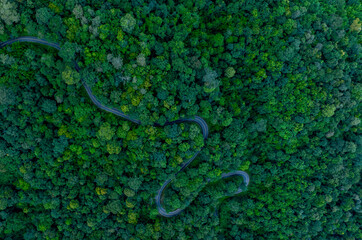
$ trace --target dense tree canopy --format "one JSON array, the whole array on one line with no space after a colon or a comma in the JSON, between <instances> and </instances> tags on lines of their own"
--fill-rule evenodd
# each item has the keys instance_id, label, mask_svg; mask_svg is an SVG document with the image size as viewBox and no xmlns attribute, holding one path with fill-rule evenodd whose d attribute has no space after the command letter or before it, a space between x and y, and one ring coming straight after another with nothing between
<instances>
[{"instance_id":1,"label":"dense tree canopy","mask_svg":"<svg viewBox=\"0 0 362 240\"><path fill-rule=\"evenodd\" d=\"M361 239L361 170L362 166L361 107L362 93L361 48L361 0L264 0L212 0L180 1L112 0L22 1L0 0L0 42L22 36L32 36L61 44L61 51L36 44L16 43L0 49L0 239L307 239ZM200 149L197 159L179 175L165 191L163 201L168 212L183 207L185 212L171 219L159 216L155 203L155 197L160 186ZM92 103L82 86L81 79L85 81L103 104L119 109L143 123L138 125L99 109ZM197 115L206 120L210 130L208 139L204 144L201 129L195 124L182 123L159 128L151 125ZM249 173L251 181L246 189L241 178L220 179L222 174L233 170L241 170ZM229 197L240 185L244 193ZM74 60L81 67L79 74L74 68Z\"/></svg>"}]
</instances>

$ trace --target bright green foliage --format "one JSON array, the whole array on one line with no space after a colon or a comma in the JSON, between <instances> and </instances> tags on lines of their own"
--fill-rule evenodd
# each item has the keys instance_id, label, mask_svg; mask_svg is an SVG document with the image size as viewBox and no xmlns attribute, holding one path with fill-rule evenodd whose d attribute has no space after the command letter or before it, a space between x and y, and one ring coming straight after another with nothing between
<instances>
[{"instance_id":1,"label":"bright green foliage","mask_svg":"<svg viewBox=\"0 0 362 240\"><path fill-rule=\"evenodd\" d=\"M312 0L250 1L232 0L160 1L138 0L83 1L0 0L0 42L21 36L32 36L58 43L61 47L60 51L37 44L15 43L0 50L0 239L238 239L349 239L362 239L361 214L361 104L362 100L361 63L361 0ZM198 157L174 179L164 193L163 204L168 211L186 208L178 217L161 218L155 205L155 195L164 182L175 174L186 161L204 146ZM99 101L106 106L118 109L143 123L138 125L99 109L92 103L81 84L80 78L88 84ZM152 124L200 115L207 122L210 132L205 143L199 125L187 123L156 127ZM247 189L239 176L220 180L222 174L234 170L248 171L251 181ZM240 187L244 192L234 197L222 197L235 191ZM78 62L80 72L75 71L73 59Z\"/></svg>"},{"instance_id":2,"label":"bright green foliage","mask_svg":"<svg viewBox=\"0 0 362 240\"><path fill-rule=\"evenodd\" d=\"M131 33L136 24L136 20L131 14L127 13L120 19L120 23L123 31L128 32L126 33Z\"/></svg>"},{"instance_id":3,"label":"bright green foliage","mask_svg":"<svg viewBox=\"0 0 362 240\"><path fill-rule=\"evenodd\" d=\"M79 207L79 202L76 200L71 200L69 204L69 206L71 209L75 209Z\"/></svg>"},{"instance_id":4,"label":"bright green foliage","mask_svg":"<svg viewBox=\"0 0 362 240\"><path fill-rule=\"evenodd\" d=\"M327 105L323 110L322 112L323 116L328 117L330 117L334 115L336 108L334 105Z\"/></svg>"},{"instance_id":5,"label":"bright green foliage","mask_svg":"<svg viewBox=\"0 0 362 240\"><path fill-rule=\"evenodd\" d=\"M78 83L80 81L80 77L79 73L69 66L67 65L62 73L62 78L65 83L69 85L72 85Z\"/></svg>"},{"instance_id":6,"label":"bright green foliage","mask_svg":"<svg viewBox=\"0 0 362 240\"><path fill-rule=\"evenodd\" d=\"M109 144L107 144L107 149L108 153L113 154L119 154L121 152L121 148L119 144L119 142L113 142Z\"/></svg>"},{"instance_id":7,"label":"bright green foliage","mask_svg":"<svg viewBox=\"0 0 362 240\"><path fill-rule=\"evenodd\" d=\"M232 67L228 67L225 71L225 76L229 78L232 78L235 74L236 72L234 68Z\"/></svg>"},{"instance_id":8,"label":"bright green foliage","mask_svg":"<svg viewBox=\"0 0 362 240\"><path fill-rule=\"evenodd\" d=\"M97 135L98 139L104 141L108 141L112 139L115 134L115 130L113 129L109 123L105 122L100 127L97 133Z\"/></svg>"},{"instance_id":9,"label":"bright green foliage","mask_svg":"<svg viewBox=\"0 0 362 240\"><path fill-rule=\"evenodd\" d=\"M131 197L135 196L135 192L132 190L128 188L127 187L124 191L124 193L127 197Z\"/></svg>"}]
</instances>

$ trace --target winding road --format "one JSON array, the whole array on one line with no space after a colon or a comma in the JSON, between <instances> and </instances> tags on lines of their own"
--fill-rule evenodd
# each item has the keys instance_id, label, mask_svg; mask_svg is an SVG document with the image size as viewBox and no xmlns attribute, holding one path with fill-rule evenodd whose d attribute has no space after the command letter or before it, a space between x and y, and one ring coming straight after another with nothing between
<instances>
[{"instance_id":1,"label":"winding road","mask_svg":"<svg viewBox=\"0 0 362 240\"><path fill-rule=\"evenodd\" d=\"M158 211L162 216L167 217L172 217L177 215L181 213L184 209L178 209L171 212L167 212L162 205L161 197L164 190L172 181L176 178L177 174L184 170L197 156L201 151L197 151L191 158L181 165L180 170L170 178L166 180L159 190L155 199ZM118 109L108 107L102 104L93 94L90 88L82 78L82 83L87 92L88 95L94 104L101 109L114 114L134 123L141 124L141 120L134 119L124 113ZM182 118L174 121L166 122L165 124L161 125L157 123L153 123L155 127L163 127L167 125L171 125L180 123L185 122L197 123L201 128L203 136L205 142L208 136L209 132L208 126L206 122L200 116L196 116L191 118ZM59 50L61 49L60 45L56 43L52 43L45 40L34 37L26 36L28 37L21 37L13 39L0 43L0 49L6 46L16 42L25 42L36 43L48 46ZM245 184L248 185L250 180L249 176L246 172L242 171L235 171L220 175L222 179L234 176L242 176ZM242 192L241 186L237 191L229 196L235 195ZM75 61L75 68L78 73L81 69ZM209 178L206 182L210 182Z\"/></svg>"}]
</instances>

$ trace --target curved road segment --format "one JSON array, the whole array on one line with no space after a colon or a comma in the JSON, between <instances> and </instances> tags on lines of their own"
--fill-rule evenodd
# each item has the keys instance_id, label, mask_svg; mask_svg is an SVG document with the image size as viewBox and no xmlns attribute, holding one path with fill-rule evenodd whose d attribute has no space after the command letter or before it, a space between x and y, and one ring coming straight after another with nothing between
<instances>
[{"instance_id":1,"label":"curved road segment","mask_svg":"<svg viewBox=\"0 0 362 240\"><path fill-rule=\"evenodd\" d=\"M167 212L163 207L161 201L161 197L164 190L172 180L174 180L178 173L185 169L196 157L201 151L197 151L191 158L181 165L181 167L179 171L169 179L165 181L161 188L159 190L155 199L156 201L157 208L160 214L165 217L172 217L177 215L183 211L183 209L178 209L171 212ZM141 120L134 119L124 113L118 109L108 107L102 104L92 93L90 88L82 78L82 83L88 94L93 103L98 107L106 111L114 114L137 124L141 124ZM192 122L196 123L201 127L203 135L204 141L205 142L208 136L209 131L207 123L200 116L196 116L192 118L184 118L173 121L167 122L163 125L157 123L153 123L155 127L163 127L163 126L176 124L184 122ZM56 43L52 43L45 40L26 36L28 37L21 37L13 39L0 43L0 48L2 48L13 43L18 42L26 42L37 43L51 47L59 50L61 49L60 45ZM235 171L224 174L222 174L222 178L226 178L234 176L242 176L246 185L250 184L249 183L249 177L247 173L243 171ZM81 69L75 61L75 68L78 73ZM237 192L233 193L232 196L243 191L240 187ZM208 183L210 180L208 178Z\"/></svg>"}]
</instances>

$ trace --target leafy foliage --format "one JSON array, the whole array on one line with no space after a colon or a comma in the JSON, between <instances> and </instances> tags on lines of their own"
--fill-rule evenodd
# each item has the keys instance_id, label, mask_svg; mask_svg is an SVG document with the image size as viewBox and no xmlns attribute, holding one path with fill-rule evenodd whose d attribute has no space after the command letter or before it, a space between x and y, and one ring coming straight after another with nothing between
<instances>
[{"instance_id":1,"label":"leafy foliage","mask_svg":"<svg viewBox=\"0 0 362 240\"><path fill-rule=\"evenodd\" d=\"M35 44L15 43L0 50L0 239L357 239L361 239L361 99L361 0L231 1L211 0L189 1L106 1L18 1L0 0L0 42L20 36L32 36L61 44L61 51ZM204 146L194 163L180 173L165 192L163 203L168 211L189 206L178 217L164 218L158 215L154 198L161 185L181 168L181 164ZM91 87L93 92L104 105L117 108L141 121L143 125L137 125L94 107L81 85L81 78ZM199 126L185 123L158 128L154 124L196 115L205 119L211 129L205 145ZM252 181L246 190L241 178L220 179L222 174L233 170L247 171ZM240 186L246 191L234 197L222 198ZM77 61L81 69L79 73L73 69L73 60Z\"/></svg>"}]
</instances>

